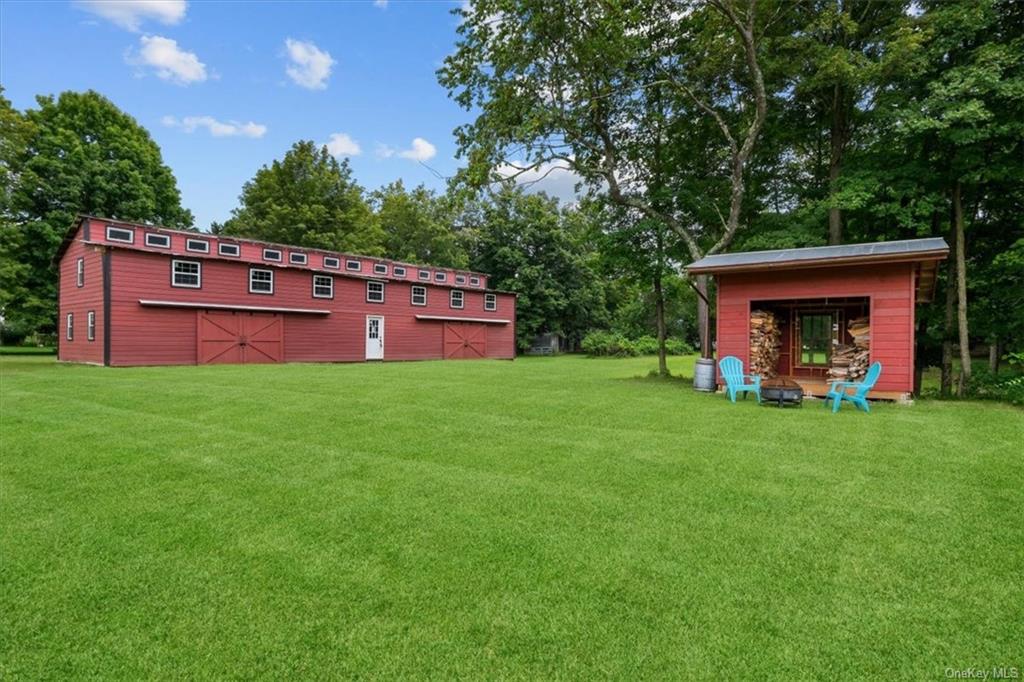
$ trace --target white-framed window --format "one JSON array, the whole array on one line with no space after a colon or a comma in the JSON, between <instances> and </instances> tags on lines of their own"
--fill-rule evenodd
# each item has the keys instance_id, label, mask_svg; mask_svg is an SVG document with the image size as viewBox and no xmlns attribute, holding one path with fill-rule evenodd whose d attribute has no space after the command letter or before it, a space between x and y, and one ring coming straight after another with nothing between
<instances>
[{"instance_id":1,"label":"white-framed window","mask_svg":"<svg viewBox=\"0 0 1024 682\"><path fill-rule=\"evenodd\" d=\"M266 249L266 247L263 251L263 260L276 262L280 262L282 259L282 251L275 249Z\"/></svg>"},{"instance_id":2,"label":"white-framed window","mask_svg":"<svg viewBox=\"0 0 1024 682\"><path fill-rule=\"evenodd\" d=\"M447 274L443 272L435 272L434 277L435 281L440 282L445 282L447 279Z\"/></svg>"},{"instance_id":3,"label":"white-framed window","mask_svg":"<svg viewBox=\"0 0 1024 682\"><path fill-rule=\"evenodd\" d=\"M240 257L240 248L239 244L233 243L220 242L218 245L218 252L220 256L236 257Z\"/></svg>"},{"instance_id":4,"label":"white-framed window","mask_svg":"<svg viewBox=\"0 0 1024 682\"><path fill-rule=\"evenodd\" d=\"M149 247L167 249L171 247L171 239L169 235L156 233L145 233L145 245Z\"/></svg>"},{"instance_id":5,"label":"white-framed window","mask_svg":"<svg viewBox=\"0 0 1024 682\"><path fill-rule=\"evenodd\" d=\"M130 244L134 242L134 230L127 228L121 228L113 226L106 226L106 239L109 241L121 242Z\"/></svg>"},{"instance_id":6,"label":"white-framed window","mask_svg":"<svg viewBox=\"0 0 1024 682\"><path fill-rule=\"evenodd\" d=\"M430 281L430 272L427 270L419 270L418 275L419 280L426 281Z\"/></svg>"},{"instance_id":7,"label":"white-framed window","mask_svg":"<svg viewBox=\"0 0 1024 682\"><path fill-rule=\"evenodd\" d=\"M172 273L171 284L173 287L196 288L201 288L201 263L197 261L191 261L172 259Z\"/></svg>"},{"instance_id":8,"label":"white-framed window","mask_svg":"<svg viewBox=\"0 0 1024 682\"><path fill-rule=\"evenodd\" d=\"M427 289L423 286L413 286L411 289L411 304L415 306L425 306L427 303Z\"/></svg>"},{"instance_id":9,"label":"white-framed window","mask_svg":"<svg viewBox=\"0 0 1024 682\"><path fill-rule=\"evenodd\" d=\"M73 313L67 313L66 318L66 340L71 341L73 340Z\"/></svg>"},{"instance_id":10,"label":"white-framed window","mask_svg":"<svg viewBox=\"0 0 1024 682\"><path fill-rule=\"evenodd\" d=\"M330 269L340 269L340 259L335 257L329 257L325 256L323 259L323 267Z\"/></svg>"},{"instance_id":11,"label":"white-framed window","mask_svg":"<svg viewBox=\"0 0 1024 682\"><path fill-rule=\"evenodd\" d=\"M385 286L383 282L375 281L368 281L366 289L366 298L367 302L376 303L384 303L385 297Z\"/></svg>"},{"instance_id":12,"label":"white-framed window","mask_svg":"<svg viewBox=\"0 0 1024 682\"><path fill-rule=\"evenodd\" d=\"M476 287L476 286L480 286L480 278L476 276L471 276L470 279L470 285Z\"/></svg>"},{"instance_id":13,"label":"white-framed window","mask_svg":"<svg viewBox=\"0 0 1024 682\"><path fill-rule=\"evenodd\" d=\"M291 252L289 254L289 261L291 264L302 265L306 265L308 261L307 254L303 253Z\"/></svg>"},{"instance_id":14,"label":"white-framed window","mask_svg":"<svg viewBox=\"0 0 1024 682\"><path fill-rule=\"evenodd\" d=\"M460 290L454 289L450 293L450 307L454 309L462 309L464 306L464 292Z\"/></svg>"},{"instance_id":15,"label":"white-framed window","mask_svg":"<svg viewBox=\"0 0 1024 682\"><path fill-rule=\"evenodd\" d=\"M496 311L497 307L497 302L496 295L491 293L487 293L484 297L484 310L489 311Z\"/></svg>"},{"instance_id":16,"label":"white-framed window","mask_svg":"<svg viewBox=\"0 0 1024 682\"><path fill-rule=\"evenodd\" d=\"M96 316L94 311L88 311L87 316L87 341L95 341Z\"/></svg>"},{"instance_id":17,"label":"white-framed window","mask_svg":"<svg viewBox=\"0 0 1024 682\"><path fill-rule=\"evenodd\" d=\"M346 270L351 271L361 271L361 262L358 260L354 260L350 259L346 261Z\"/></svg>"},{"instance_id":18,"label":"white-framed window","mask_svg":"<svg viewBox=\"0 0 1024 682\"><path fill-rule=\"evenodd\" d=\"M458 274L455 276L455 280L456 284L465 284L466 282L466 278L464 275Z\"/></svg>"},{"instance_id":19,"label":"white-framed window","mask_svg":"<svg viewBox=\"0 0 1024 682\"><path fill-rule=\"evenodd\" d=\"M274 270L251 268L249 274L249 292L259 294L274 294Z\"/></svg>"},{"instance_id":20,"label":"white-framed window","mask_svg":"<svg viewBox=\"0 0 1024 682\"><path fill-rule=\"evenodd\" d=\"M208 240L198 239L190 239L192 238L186 240L186 250L189 251L203 253L209 253L210 247Z\"/></svg>"},{"instance_id":21,"label":"white-framed window","mask_svg":"<svg viewBox=\"0 0 1024 682\"><path fill-rule=\"evenodd\" d=\"M76 267L76 275L77 287L83 287L85 282L85 266L84 257L77 258Z\"/></svg>"},{"instance_id":22,"label":"white-framed window","mask_svg":"<svg viewBox=\"0 0 1024 682\"><path fill-rule=\"evenodd\" d=\"M318 298L333 298L334 294L333 288L334 278L328 275L320 275L314 274L312 279L313 283L313 297Z\"/></svg>"},{"instance_id":23,"label":"white-framed window","mask_svg":"<svg viewBox=\"0 0 1024 682\"><path fill-rule=\"evenodd\" d=\"M402 266L394 266L392 272L395 277L406 277L406 268Z\"/></svg>"},{"instance_id":24,"label":"white-framed window","mask_svg":"<svg viewBox=\"0 0 1024 682\"><path fill-rule=\"evenodd\" d=\"M388 268L387 264L381 263L375 263L373 267L373 271L375 274L386 275L388 272Z\"/></svg>"}]
</instances>

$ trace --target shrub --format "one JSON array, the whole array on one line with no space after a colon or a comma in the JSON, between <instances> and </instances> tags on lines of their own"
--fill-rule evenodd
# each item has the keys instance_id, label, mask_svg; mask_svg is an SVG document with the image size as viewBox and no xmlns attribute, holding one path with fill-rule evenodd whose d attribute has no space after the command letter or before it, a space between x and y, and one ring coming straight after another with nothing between
<instances>
[{"instance_id":1,"label":"shrub","mask_svg":"<svg viewBox=\"0 0 1024 682\"><path fill-rule=\"evenodd\" d=\"M966 387L966 397L980 399L998 400L1017 405L1024 406L1024 375L1016 374L1012 376L995 374L986 369L975 369Z\"/></svg>"},{"instance_id":2,"label":"shrub","mask_svg":"<svg viewBox=\"0 0 1024 682\"><path fill-rule=\"evenodd\" d=\"M641 355L655 355L658 351L658 343L655 337L647 335L631 340L620 334L602 331L595 331L589 333L583 340L581 344L582 349L589 355L597 357L629 357ZM666 339L666 350L669 355L681 355L691 353L694 349L684 341L676 339Z\"/></svg>"}]
</instances>

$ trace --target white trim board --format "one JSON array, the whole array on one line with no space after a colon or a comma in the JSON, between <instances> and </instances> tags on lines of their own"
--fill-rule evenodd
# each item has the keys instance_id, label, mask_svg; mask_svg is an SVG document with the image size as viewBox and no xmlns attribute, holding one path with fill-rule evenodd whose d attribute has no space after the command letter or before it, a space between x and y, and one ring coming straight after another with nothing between
<instances>
[{"instance_id":1,"label":"white trim board","mask_svg":"<svg viewBox=\"0 0 1024 682\"><path fill-rule=\"evenodd\" d=\"M202 309L237 310L266 312L310 314L318 314L325 315L330 314L331 310L321 309L290 308L246 305L241 305L172 301L139 299L139 305L154 307L168 307Z\"/></svg>"}]
</instances>

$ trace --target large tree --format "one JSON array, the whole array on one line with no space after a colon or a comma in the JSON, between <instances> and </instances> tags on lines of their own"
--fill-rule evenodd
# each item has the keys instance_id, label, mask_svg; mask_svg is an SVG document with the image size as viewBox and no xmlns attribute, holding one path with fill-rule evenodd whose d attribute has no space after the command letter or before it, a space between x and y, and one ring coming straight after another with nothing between
<instances>
[{"instance_id":1,"label":"large tree","mask_svg":"<svg viewBox=\"0 0 1024 682\"><path fill-rule=\"evenodd\" d=\"M0 151L3 184L0 231L0 304L5 326L28 332L53 332L56 321L56 272L51 262L61 239L79 212L126 220L145 221L176 227L192 227L193 215L181 207L180 196L172 171L163 162L159 148L144 128L100 94L90 91L82 93L66 92L57 97L37 97L38 108L19 113L5 99L0 101L3 135Z\"/></svg>"},{"instance_id":2,"label":"large tree","mask_svg":"<svg viewBox=\"0 0 1024 682\"><path fill-rule=\"evenodd\" d=\"M337 250L368 255L385 255L385 236L374 217L362 187L355 182L347 160L338 162L325 147L318 147L311 141L299 141L280 159L260 168L252 179L244 184L239 205L225 223L214 227L215 232L307 247Z\"/></svg>"},{"instance_id":3,"label":"large tree","mask_svg":"<svg viewBox=\"0 0 1024 682\"><path fill-rule=\"evenodd\" d=\"M557 200L541 195L528 195L518 188L504 187L467 209L464 219L473 236L470 245L470 267L490 274L489 286L517 293L516 335L519 348L528 348L539 333L559 333L575 344L592 327L604 324L605 304L602 285L589 252L586 248L587 228L579 211L559 210Z\"/></svg>"},{"instance_id":4,"label":"large tree","mask_svg":"<svg viewBox=\"0 0 1024 682\"><path fill-rule=\"evenodd\" d=\"M735 0L694 1L642 0L627 4L569 0L555 4L542 0L475 0L462 11L461 40L438 74L441 82L462 106L480 111L474 122L456 130L461 153L469 160L463 179L478 186L495 180L496 176L546 172L554 164L572 169L593 192L606 194L613 202L663 223L693 259L727 248L742 224L748 167L767 115L769 93L761 67L761 43L781 5ZM661 173L660 186L672 190L673 201L656 201L649 192L655 173ZM706 307L701 316L705 354L709 353ZM674 148L660 157L653 150L669 141ZM657 170L651 166L675 155L681 157Z\"/></svg>"},{"instance_id":5,"label":"large tree","mask_svg":"<svg viewBox=\"0 0 1024 682\"><path fill-rule=\"evenodd\" d=\"M385 235L385 255L391 258L446 267L465 267L467 259L464 249L454 228L454 212L453 202L449 196L439 196L422 185L407 191L400 179L376 191L370 197L378 221Z\"/></svg>"}]
</instances>

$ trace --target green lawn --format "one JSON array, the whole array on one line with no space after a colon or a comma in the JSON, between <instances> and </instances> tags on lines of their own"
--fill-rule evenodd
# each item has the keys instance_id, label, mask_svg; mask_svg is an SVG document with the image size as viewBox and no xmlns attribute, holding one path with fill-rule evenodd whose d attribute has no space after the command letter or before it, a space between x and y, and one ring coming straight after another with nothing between
<instances>
[{"instance_id":1,"label":"green lawn","mask_svg":"<svg viewBox=\"0 0 1024 682\"><path fill-rule=\"evenodd\" d=\"M833 416L816 402L785 411L694 392L687 381L646 379L653 359L597 360L573 357L471 362L114 369L56 364L51 357L0 357L2 462L0 530L0 678L141 677L693 678L896 677L945 680L945 669L1024 665L1024 411L996 404L919 401L915 406L880 405L868 416L848 408ZM692 358L673 358L673 370L690 375Z\"/></svg>"}]
</instances>

